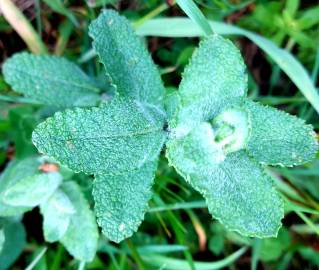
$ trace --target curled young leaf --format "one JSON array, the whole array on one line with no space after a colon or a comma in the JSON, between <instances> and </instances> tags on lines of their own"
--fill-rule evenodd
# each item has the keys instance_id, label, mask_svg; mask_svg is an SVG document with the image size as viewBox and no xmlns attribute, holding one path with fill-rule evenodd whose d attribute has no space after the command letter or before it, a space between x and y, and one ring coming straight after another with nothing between
<instances>
[{"instance_id":1,"label":"curled young leaf","mask_svg":"<svg viewBox=\"0 0 319 270\"><path fill-rule=\"evenodd\" d=\"M48 155L54 158L71 169L78 172L81 171L92 174L117 174L135 169L141 167L144 163L157 157L167 136L163 130L164 121L164 117L158 110L153 107L148 107L140 102L124 98L116 97L109 102L98 108L68 110L61 113L56 113L53 118L49 118L38 126L33 133L32 139L39 151Z\"/></svg>"},{"instance_id":2,"label":"curled young leaf","mask_svg":"<svg viewBox=\"0 0 319 270\"><path fill-rule=\"evenodd\" d=\"M259 162L270 165L292 166L302 164L312 160L315 156L318 150L318 144L315 133L311 125L306 125L304 121L296 117L271 107L264 106L255 102L247 100L245 104L245 109L249 112L251 125L251 134L247 146L248 152Z\"/></svg>"},{"instance_id":3,"label":"curled young leaf","mask_svg":"<svg viewBox=\"0 0 319 270\"><path fill-rule=\"evenodd\" d=\"M124 174L116 175L96 175L93 186L93 194L95 202L95 212L97 217L97 221L106 237L117 243L130 236L135 232L143 220L144 219L144 215L148 207L148 202L153 194L151 189L154 178L157 165L157 161L153 161L145 164L139 169Z\"/></svg>"}]
</instances>

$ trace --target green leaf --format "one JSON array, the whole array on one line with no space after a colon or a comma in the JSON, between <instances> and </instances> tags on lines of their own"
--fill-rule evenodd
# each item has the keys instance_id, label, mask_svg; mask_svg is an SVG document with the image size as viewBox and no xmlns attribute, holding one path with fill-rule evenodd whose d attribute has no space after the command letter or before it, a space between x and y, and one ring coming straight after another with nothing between
<instances>
[{"instance_id":1,"label":"green leaf","mask_svg":"<svg viewBox=\"0 0 319 270\"><path fill-rule=\"evenodd\" d=\"M208 168L213 167L223 161L226 157L222 147L218 145L215 141L215 135L211 126L209 123L204 122L194 127L192 131L185 136L181 138L174 138L169 140L166 145L167 149L166 154L171 166L174 166L181 175L187 180L188 180L189 175L195 173L199 171L204 171Z\"/></svg>"},{"instance_id":2,"label":"green leaf","mask_svg":"<svg viewBox=\"0 0 319 270\"><path fill-rule=\"evenodd\" d=\"M6 224L4 224L4 228L5 241L3 246L2 251L0 254L0 270L7 270L14 262L19 256L23 250L24 247L26 243L26 233L24 228L22 224L17 222L6 222Z\"/></svg>"},{"instance_id":3,"label":"green leaf","mask_svg":"<svg viewBox=\"0 0 319 270\"><path fill-rule=\"evenodd\" d=\"M316 110L319 114L319 94L310 77L306 70L291 53L286 50L280 48L270 40L257 34L229 24L225 23L210 21L211 26L217 34L224 35L234 35L245 36L253 42L269 55L270 57L283 71L299 89L309 102ZM173 37L195 37L202 36L202 30L193 22L189 19L183 18L162 18L158 19L149 20L136 30L139 35L150 36ZM318 12L318 10L309 16L315 16Z\"/></svg>"},{"instance_id":4,"label":"green leaf","mask_svg":"<svg viewBox=\"0 0 319 270\"><path fill-rule=\"evenodd\" d=\"M159 255L155 254L150 254L142 255L143 260L157 269L178 270L190 270L194 269L199 270L213 270L222 269L228 266L231 266L237 260L245 253L247 249L246 247L242 247L242 248L222 259L217 261L211 262L205 262L195 261L194 264L195 269L191 267L188 261L180 259L176 259L168 256Z\"/></svg>"},{"instance_id":5,"label":"green leaf","mask_svg":"<svg viewBox=\"0 0 319 270\"><path fill-rule=\"evenodd\" d=\"M75 209L76 213L72 215L69 226L66 232L60 241L65 246L69 253L77 259L83 261L92 261L96 253L98 240L98 230L93 212L90 209L89 205L82 192L79 186L74 182L67 182L62 185L62 189L70 200Z\"/></svg>"},{"instance_id":6,"label":"green leaf","mask_svg":"<svg viewBox=\"0 0 319 270\"><path fill-rule=\"evenodd\" d=\"M183 77L179 87L179 91L181 102L180 107L177 113L174 125L190 126L200 122L210 120L224 109L232 105L239 103L246 94L247 82L246 68L239 51L231 42L217 35L212 35L201 42L198 49L194 53L189 64L184 70Z\"/></svg>"},{"instance_id":7,"label":"green leaf","mask_svg":"<svg viewBox=\"0 0 319 270\"><path fill-rule=\"evenodd\" d=\"M70 223L71 217L75 212L74 207L67 195L62 191L58 188L48 200L41 204L40 209L41 213L43 216L43 228L45 240L49 242L54 242L60 240L66 232L68 228Z\"/></svg>"},{"instance_id":8,"label":"green leaf","mask_svg":"<svg viewBox=\"0 0 319 270\"><path fill-rule=\"evenodd\" d=\"M83 106L95 106L99 100L98 89L95 82L90 79L77 65L65 59L54 56L38 56L26 53L18 53L6 61L3 66L3 72L6 82L10 84L14 90L38 101L44 104L62 107Z\"/></svg>"},{"instance_id":9,"label":"green leaf","mask_svg":"<svg viewBox=\"0 0 319 270\"><path fill-rule=\"evenodd\" d=\"M284 214L283 207L283 203L280 197L273 187L272 181L258 164L249 158L244 150L230 153L222 159L221 151L218 144L214 143L212 136L207 123L203 123L200 127L195 127L193 131L181 139L173 139L168 142L167 147L167 156L171 165L198 191L204 196L207 202L209 210L213 217L219 220L229 230L236 231L246 236L259 237L267 237L276 236Z\"/></svg>"},{"instance_id":10,"label":"green leaf","mask_svg":"<svg viewBox=\"0 0 319 270\"><path fill-rule=\"evenodd\" d=\"M126 18L122 17L116 12L112 10L104 10L97 19L92 22L89 29L89 33L93 40L93 47L99 56L100 60L104 65L112 84L114 84L119 94L124 96L128 96L141 102L145 102L150 104L162 106L162 102L164 94L164 88L158 71L144 45L140 39L134 32L130 25L130 23Z\"/></svg>"},{"instance_id":11,"label":"green leaf","mask_svg":"<svg viewBox=\"0 0 319 270\"><path fill-rule=\"evenodd\" d=\"M148 207L148 202L153 194L151 189L154 178L157 165L157 161L144 164L140 169L125 174L112 176L106 175L100 175L96 176L93 186L93 194L95 202L95 211L97 218L98 224L102 227L102 231L107 238L117 243L130 236L136 231L144 218L144 215Z\"/></svg>"},{"instance_id":12,"label":"green leaf","mask_svg":"<svg viewBox=\"0 0 319 270\"><path fill-rule=\"evenodd\" d=\"M9 186L3 194L3 202L9 205L15 206L19 206L34 207L40 204L48 199L51 195L58 187L62 181L62 177L59 173L53 172L55 173L43 173L25 177L16 183Z\"/></svg>"},{"instance_id":13,"label":"green leaf","mask_svg":"<svg viewBox=\"0 0 319 270\"><path fill-rule=\"evenodd\" d=\"M14 160L10 162L0 177L0 216L13 216L21 214L26 211L30 210L30 207L18 207L6 204L3 199L5 197L2 195L6 192L7 188L17 183L25 178L30 177L38 173L38 167L42 164L38 157L32 157L22 160Z\"/></svg>"},{"instance_id":14,"label":"green leaf","mask_svg":"<svg viewBox=\"0 0 319 270\"><path fill-rule=\"evenodd\" d=\"M62 113L57 113L51 118L40 124L33 133L33 141L39 151L53 157L63 164L67 165L71 169L78 172L81 171L91 174L118 174L122 172L129 171L141 167L146 161L155 159L159 153L166 137L165 133L162 129L164 121L163 115L152 107L147 107L138 102L124 98L116 97L109 102L98 108L68 110Z\"/></svg>"},{"instance_id":15,"label":"green leaf","mask_svg":"<svg viewBox=\"0 0 319 270\"><path fill-rule=\"evenodd\" d=\"M4 231L3 229L0 229L0 254L1 254L5 240L5 236Z\"/></svg>"},{"instance_id":16,"label":"green leaf","mask_svg":"<svg viewBox=\"0 0 319 270\"><path fill-rule=\"evenodd\" d=\"M270 165L292 166L302 164L313 159L318 150L318 145L315 134L311 125L306 125L304 121L296 117L274 108L261 105L251 101L247 101L245 105L246 108L250 114L251 130L249 141L248 139L247 149L250 155L260 162Z\"/></svg>"}]
</instances>

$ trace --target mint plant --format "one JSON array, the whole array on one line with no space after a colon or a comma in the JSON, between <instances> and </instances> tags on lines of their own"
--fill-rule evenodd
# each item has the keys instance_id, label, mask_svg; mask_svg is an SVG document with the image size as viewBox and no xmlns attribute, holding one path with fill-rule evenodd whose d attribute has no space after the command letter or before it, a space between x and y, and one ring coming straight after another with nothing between
<instances>
[{"instance_id":1,"label":"mint plant","mask_svg":"<svg viewBox=\"0 0 319 270\"><path fill-rule=\"evenodd\" d=\"M18 92L42 104L58 106L64 110L47 119L34 130L32 140L38 150L74 171L94 176L93 191L95 215L104 235L112 241L119 242L130 236L137 230L143 219L152 195L152 189L159 156L164 144L168 161L185 180L206 199L210 213L227 228L247 236L264 238L276 236L284 215L283 200L274 187L271 178L265 171L265 166L293 166L305 163L313 159L319 147L312 127L296 117L252 101L247 96L247 79L246 68L239 51L233 43L217 35L212 35L203 39L185 70L178 91L167 94L157 70L142 42L135 34L127 20L111 10L104 10L98 18L90 24L89 33L93 40L93 47L105 69L109 83L115 91L111 100L104 100L101 85L86 75L75 65L64 59L51 56L36 56L24 53L15 55L4 64L3 71L6 80ZM13 205L16 195L23 188L17 188L5 202L13 207L33 207L39 204L44 218L44 233L47 241L61 241L75 257L85 260L91 260L93 255L74 245L83 241L83 235L97 239L97 233L89 210L79 190L72 182L64 183L60 181L54 187L54 193L42 200L37 197ZM96 240L86 239L89 243L85 250L96 251ZM55 201L64 206L62 212L57 211Z\"/></svg>"}]
</instances>

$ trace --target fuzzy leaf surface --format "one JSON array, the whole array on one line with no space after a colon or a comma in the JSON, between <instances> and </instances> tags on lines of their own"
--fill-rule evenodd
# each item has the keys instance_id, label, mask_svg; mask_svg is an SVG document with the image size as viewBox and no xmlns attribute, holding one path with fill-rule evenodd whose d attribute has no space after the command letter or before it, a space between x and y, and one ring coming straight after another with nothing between
<instances>
[{"instance_id":1,"label":"fuzzy leaf surface","mask_svg":"<svg viewBox=\"0 0 319 270\"><path fill-rule=\"evenodd\" d=\"M32 157L22 160L14 160L9 163L4 171L0 177L0 216L12 216L19 215L26 211L30 210L30 207L22 206L14 206L4 203L4 194L10 186L14 185L25 178L34 176L39 173L38 167L42 164L41 163L38 157Z\"/></svg>"},{"instance_id":2,"label":"fuzzy leaf surface","mask_svg":"<svg viewBox=\"0 0 319 270\"><path fill-rule=\"evenodd\" d=\"M153 161L145 164L140 168L131 172L119 175L100 175L96 176L93 186L93 195L95 202L95 212L97 217L97 221L106 237L111 240L117 243L130 236L135 232L143 220L144 219L144 215L148 207L148 202L153 194L151 189L154 178L157 165L157 161Z\"/></svg>"},{"instance_id":3,"label":"fuzzy leaf surface","mask_svg":"<svg viewBox=\"0 0 319 270\"><path fill-rule=\"evenodd\" d=\"M99 100L98 89L95 82L91 79L75 64L63 58L54 56L40 56L27 53L17 53L3 64L3 72L6 82L10 84L14 90L43 104L61 107L86 106L95 106Z\"/></svg>"},{"instance_id":4,"label":"fuzzy leaf surface","mask_svg":"<svg viewBox=\"0 0 319 270\"><path fill-rule=\"evenodd\" d=\"M164 121L163 116L156 109L147 107L136 101L131 100L124 98L116 97L109 102L98 108L68 110L62 113L56 113L53 118L49 118L38 126L33 133L33 141L40 152L45 153L77 172L81 171L92 174L116 174L141 167L146 161L155 159L159 153L166 137L165 133L162 129Z\"/></svg>"},{"instance_id":5,"label":"fuzzy leaf surface","mask_svg":"<svg viewBox=\"0 0 319 270\"><path fill-rule=\"evenodd\" d=\"M260 237L271 237L276 235L281 225L281 220L283 216L283 203L280 197L274 188L270 177L265 174L263 170L257 163L250 159L244 150L230 153L223 159L218 159L218 154L212 159L212 154L219 152L218 146L212 143L207 138L204 127L200 130L197 126L194 132L192 132L182 139L170 141L167 145L167 156L171 165L173 165L176 169L191 185L195 189L205 197L209 210L213 217L219 220L227 228L247 236ZM205 135L196 134L200 132Z\"/></svg>"},{"instance_id":6,"label":"fuzzy leaf surface","mask_svg":"<svg viewBox=\"0 0 319 270\"><path fill-rule=\"evenodd\" d=\"M41 213L43 217L43 229L45 240L49 242L54 242L60 240L66 232L70 223L71 217L75 212L75 208L66 194L62 190L58 189L53 194L47 201L41 204L40 209Z\"/></svg>"},{"instance_id":7,"label":"fuzzy leaf surface","mask_svg":"<svg viewBox=\"0 0 319 270\"><path fill-rule=\"evenodd\" d=\"M93 40L93 46L105 68L107 73L110 78L111 83L115 85L119 94L123 96L127 96L142 102L155 105L161 107L164 94L164 88L159 73L154 64L150 56L140 38L134 32L128 20L112 10L104 10L97 19L92 22L89 28L89 33Z\"/></svg>"},{"instance_id":8,"label":"fuzzy leaf surface","mask_svg":"<svg viewBox=\"0 0 319 270\"><path fill-rule=\"evenodd\" d=\"M92 261L96 253L98 240L98 230L95 218L93 213L90 209L89 205L82 192L79 186L74 182L69 181L63 184L62 187L63 192L67 195L75 209L75 213L71 216L70 223L66 232L60 241L65 246L69 253L77 259L81 261Z\"/></svg>"},{"instance_id":9,"label":"fuzzy leaf surface","mask_svg":"<svg viewBox=\"0 0 319 270\"><path fill-rule=\"evenodd\" d=\"M34 207L40 204L48 199L58 187L62 181L62 176L58 173L55 172L51 173L41 173L37 174L27 177L25 177L18 182L9 186L3 194L3 199L4 203L14 206L19 206Z\"/></svg>"},{"instance_id":10,"label":"fuzzy leaf surface","mask_svg":"<svg viewBox=\"0 0 319 270\"><path fill-rule=\"evenodd\" d=\"M217 35L213 35L206 38L200 43L199 47L194 53L188 65L184 71L182 80L179 87L179 91L181 102L180 107L173 121L175 126L180 124L185 125L190 125L205 121L211 120L213 117L224 109L240 102L246 94L247 84L247 78L245 65L239 51L232 42Z\"/></svg>"},{"instance_id":11,"label":"fuzzy leaf surface","mask_svg":"<svg viewBox=\"0 0 319 270\"><path fill-rule=\"evenodd\" d=\"M257 160L265 164L272 165L292 166L302 164L312 160L315 156L318 150L318 144L315 133L312 126L306 124L303 120L271 107L264 106L258 103L251 101L247 101L245 105L246 108L250 114L251 128L251 135L248 142L247 147L248 152Z\"/></svg>"},{"instance_id":12,"label":"fuzzy leaf surface","mask_svg":"<svg viewBox=\"0 0 319 270\"><path fill-rule=\"evenodd\" d=\"M185 177L186 177L190 174L200 171L205 171L209 168L215 166L219 163L225 159L225 155L222 149L214 140L214 135L213 130L210 124L205 121L197 126L183 138L172 139L168 141L166 145L167 149L166 154L171 164ZM182 167L182 170L178 169Z\"/></svg>"}]
</instances>

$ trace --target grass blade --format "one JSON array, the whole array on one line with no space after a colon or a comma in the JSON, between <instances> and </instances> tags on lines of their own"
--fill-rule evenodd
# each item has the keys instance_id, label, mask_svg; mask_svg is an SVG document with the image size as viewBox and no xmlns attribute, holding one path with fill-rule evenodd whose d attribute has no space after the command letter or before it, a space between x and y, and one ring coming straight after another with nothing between
<instances>
[{"instance_id":1,"label":"grass blade","mask_svg":"<svg viewBox=\"0 0 319 270\"><path fill-rule=\"evenodd\" d=\"M202 30L206 35L214 34L213 33L213 31L210 25L201 11L192 0L177 0L176 2L192 21L196 23Z\"/></svg>"},{"instance_id":2,"label":"grass blade","mask_svg":"<svg viewBox=\"0 0 319 270\"><path fill-rule=\"evenodd\" d=\"M241 28L224 23L210 21L210 24L217 34L226 35L238 35L246 37L256 44L270 56L271 58L286 74L299 89L319 114L319 95L308 73L298 60L287 51L280 48L271 41L259 35ZM183 18L163 18L159 19L154 19L147 22L137 29L138 34L145 36L178 37L197 37L203 35L201 28L189 19Z\"/></svg>"},{"instance_id":3,"label":"grass blade","mask_svg":"<svg viewBox=\"0 0 319 270\"><path fill-rule=\"evenodd\" d=\"M161 269L172 270L189 270L191 269L188 262L185 260L180 259L176 259L160 255L153 255L149 254L146 256L142 256L143 260L149 264L155 267L164 267ZM234 262L246 252L247 248L244 247L233 253L227 257L221 260L213 262L194 262L195 270L210 270L221 269L227 266L232 264Z\"/></svg>"},{"instance_id":4,"label":"grass blade","mask_svg":"<svg viewBox=\"0 0 319 270\"><path fill-rule=\"evenodd\" d=\"M45 249L44 247L35 258L25 269L26 270L32 270L37 264L46 252L47 251L47 247L45 247Z\"/></svg>"},{"instance_id":5,"label":"grass blade","mask_svg":"<svg viewBox=\"0 0 319 270\"><path fill-rule=\"evenodd\" d=\"M23 14L14 4L11 0L0 0L0 8L5 18L12 27L19 35L27 45L30 50L31 51L36 54L43 54L47 53L46 47L39 36L25 16Z\"/></svg>"}]
</instances>

